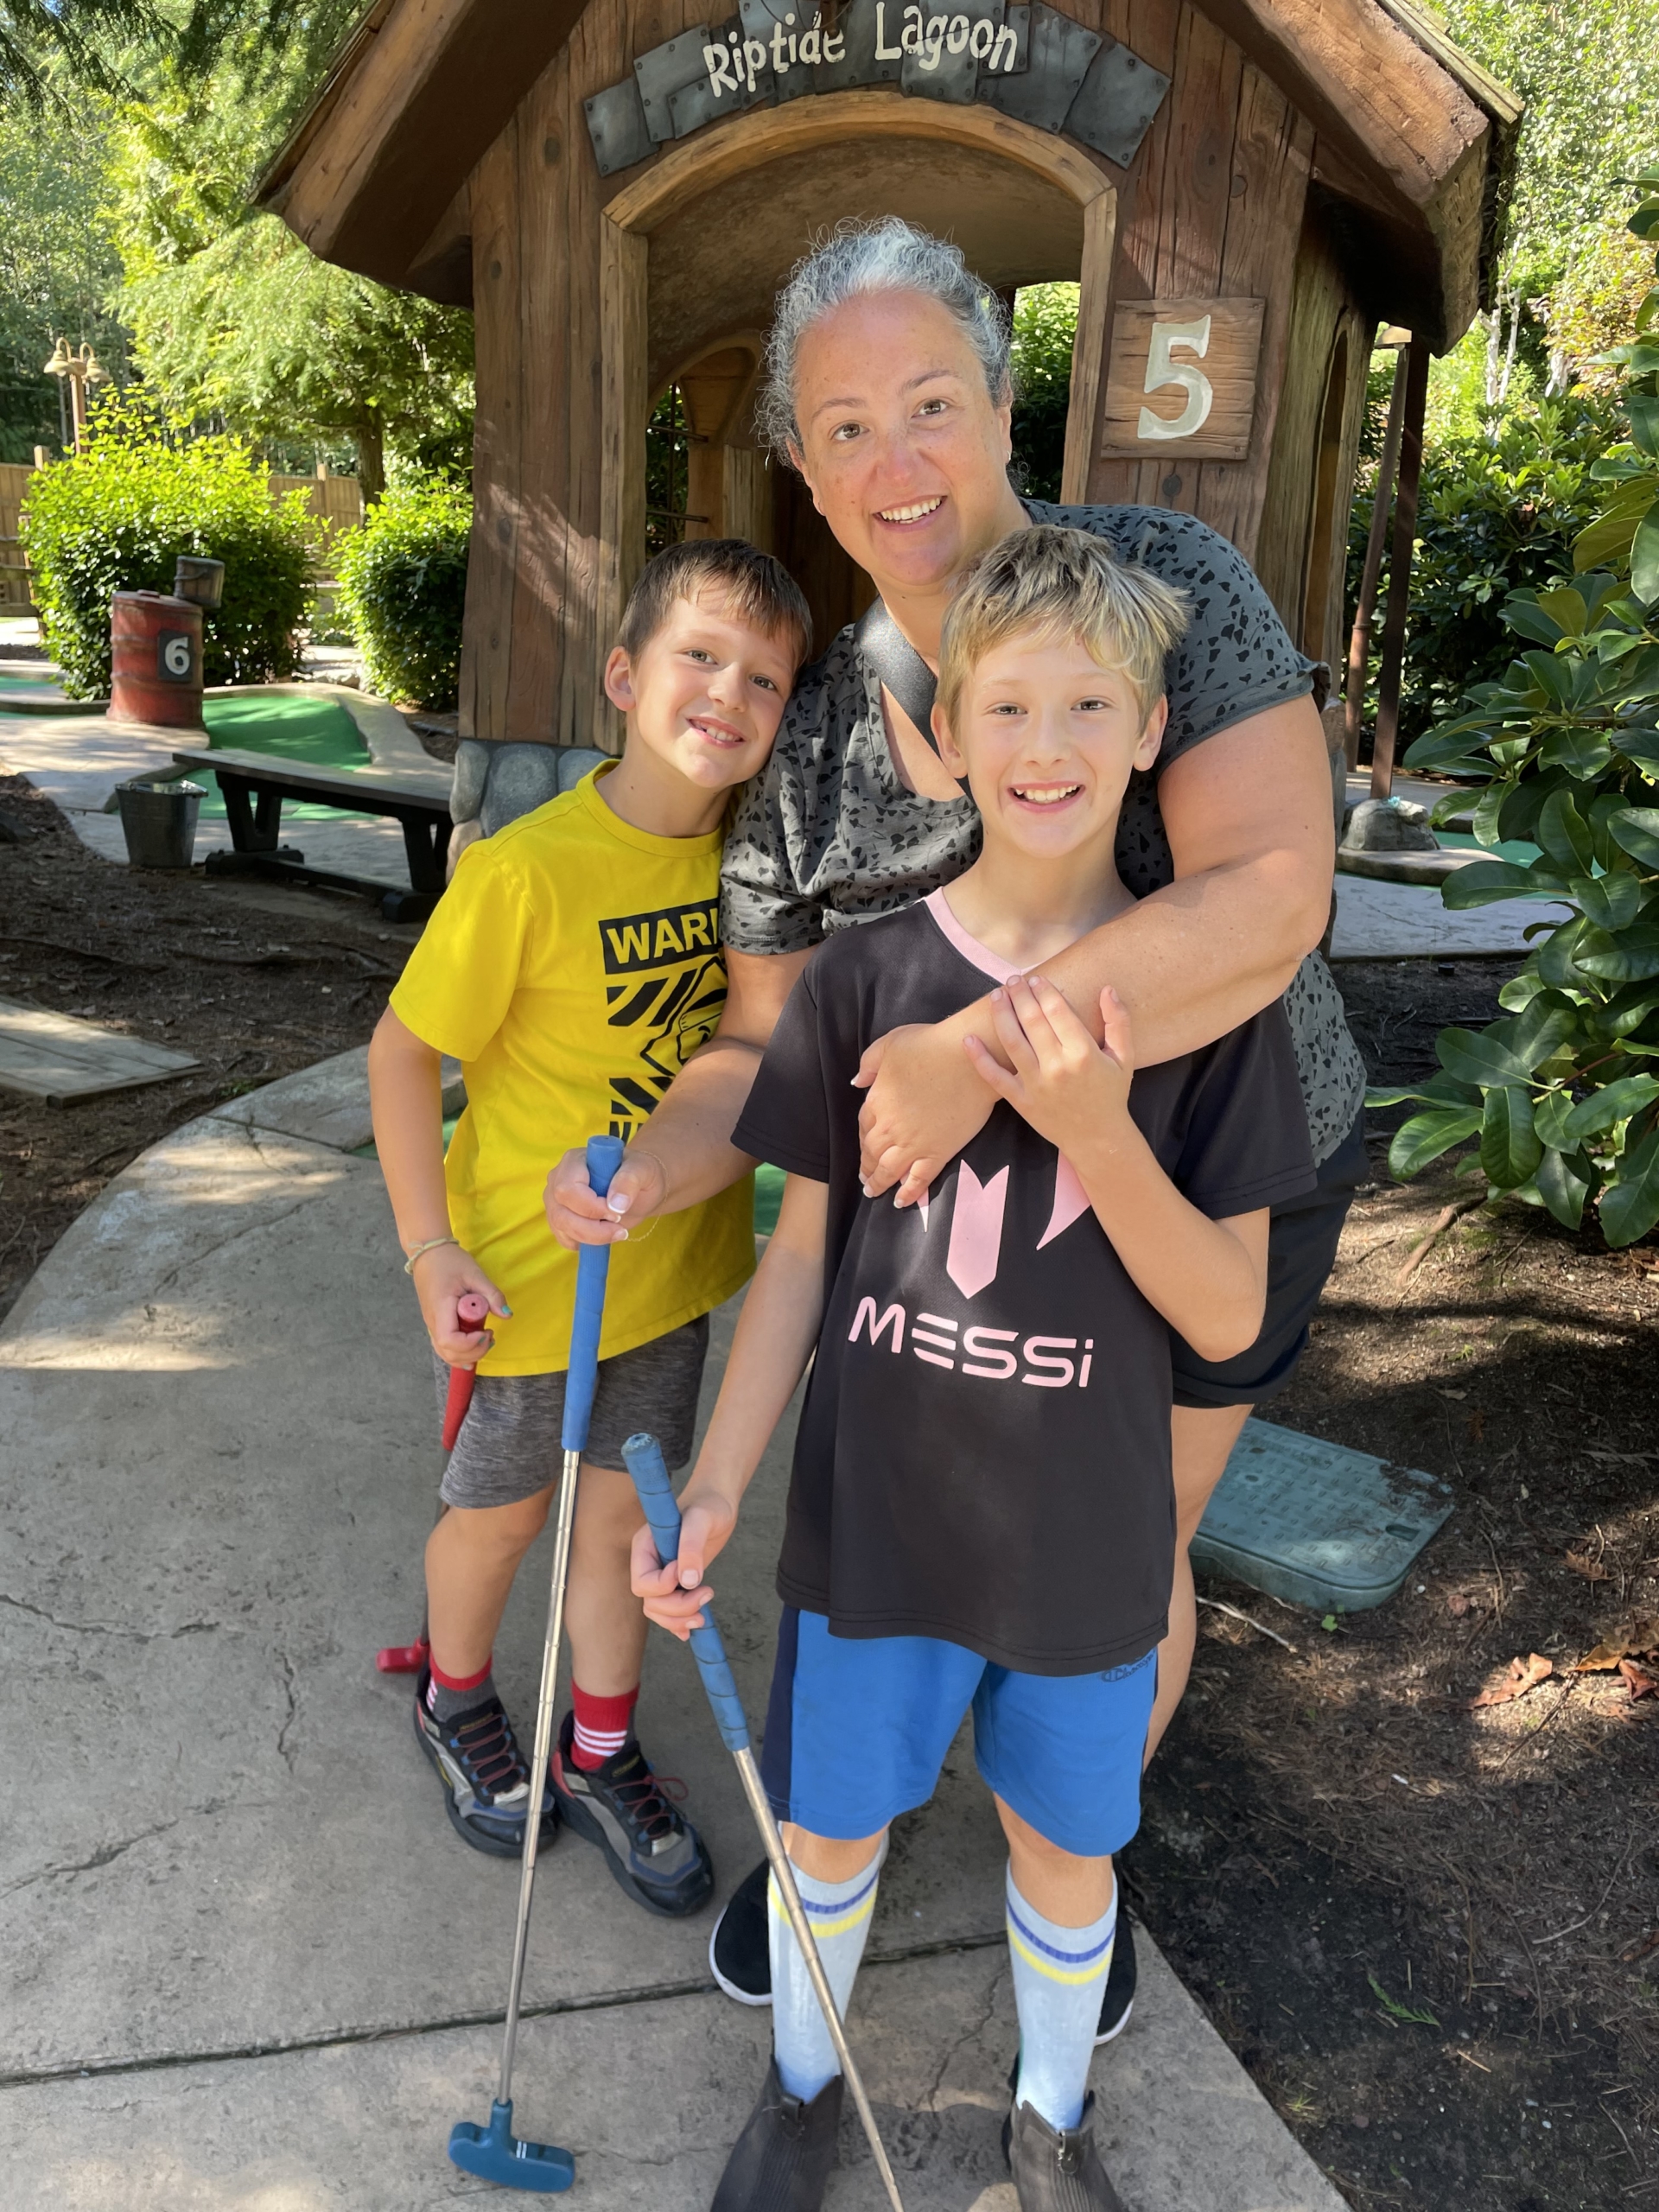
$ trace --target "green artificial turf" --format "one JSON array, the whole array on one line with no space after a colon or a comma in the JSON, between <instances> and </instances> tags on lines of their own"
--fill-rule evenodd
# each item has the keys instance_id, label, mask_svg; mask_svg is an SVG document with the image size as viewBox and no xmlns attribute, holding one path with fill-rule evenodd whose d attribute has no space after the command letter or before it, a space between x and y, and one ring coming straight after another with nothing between
<instances>
[{"instance_id":1,"label":"green artificial turf","mask_svg":"<svg viewBox=\"0 0 1659 2212\"><path fill-rule=\"evenodd\" d=\"M369 765L369 751L351 716L334 698L254 692L232 697L207 697L203 710L211 748L259 751L315 765L351 769ZM285 798L283 811L284 823L339 820L345 809ZM201 817L224 819L224 804L215 785L202 803Z\"/></svg>"}]
</instances>

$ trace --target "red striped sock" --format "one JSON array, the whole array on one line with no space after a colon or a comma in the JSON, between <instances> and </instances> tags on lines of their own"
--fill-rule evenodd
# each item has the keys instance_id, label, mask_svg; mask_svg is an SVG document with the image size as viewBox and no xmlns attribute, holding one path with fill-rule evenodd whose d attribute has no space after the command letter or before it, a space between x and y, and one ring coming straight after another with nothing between
<instances>
[{"instance_id":1,"label":"red striped sock","mask_svg":"<svg viewBox=\"0 0 1659 2212\"><path fill-rule=\"evenodd\" d=\"M493 1694L493 1653L481 1669L468 1676L455 1676L444 1672L434 1656L429 1659L429 1679L427 1694L427 1707L440 1720L447 1721L474 1703L483 1701L477 1694Z\"/></svg>"},{"instance_id":2,"label":"red striped sock","mask_svg":"<svg viewBox=\"0 0 1659 2212\"><path fill-rule=\"evenodd\" d=\"M574 1719L573 1763L584 1771L593 1771L616 1755L625 1746L632 1732L632 1718L639 1697L639 1688L614 1696L595 1696L572 1681Z\"/></svg>"}]
</instances>

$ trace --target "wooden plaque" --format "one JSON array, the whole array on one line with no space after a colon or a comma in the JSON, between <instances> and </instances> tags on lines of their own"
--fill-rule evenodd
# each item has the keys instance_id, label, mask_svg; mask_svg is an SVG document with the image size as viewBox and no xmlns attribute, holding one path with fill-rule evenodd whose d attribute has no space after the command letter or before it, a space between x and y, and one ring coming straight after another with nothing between
<instances>
[{"instance_id":1,"label":"wooden plaque","mask_svg":"<svg viewBox=\"0 0 1659 2212\"><path fill-rule=\"evenodd\" d=\"M1100 454L1110 459L1243 460L1248 454L1254 414L1264 304L1262 299L1186 299L1123 302L1114 316Z\"/></svg>"}]
</instances>

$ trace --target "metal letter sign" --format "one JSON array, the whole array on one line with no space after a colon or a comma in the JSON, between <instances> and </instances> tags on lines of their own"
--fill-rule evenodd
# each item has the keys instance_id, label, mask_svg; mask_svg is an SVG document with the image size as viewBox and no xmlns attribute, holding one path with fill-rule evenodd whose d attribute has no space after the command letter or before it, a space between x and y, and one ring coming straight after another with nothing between
<instances>
[{"instance_id":1,"label":"metal letter sign","mask_svg":"<svg viewBox=\"0 0 1659 2212\"><path fill-rule=\"evenodd\" d=\"M1121 44L1102 37L1038 0L844 0L830 29L818 0L739 0L739 13L712 32L699 25L635 58L632 78L585 99L584 108L599 173L607 177L645 160L657 147L757 105L858 86L893 84L910 96L962 104L982 102L1052 133L1065 132L1124 168L1131 162L1171 81Z\"/></svg>"}]
</instances>

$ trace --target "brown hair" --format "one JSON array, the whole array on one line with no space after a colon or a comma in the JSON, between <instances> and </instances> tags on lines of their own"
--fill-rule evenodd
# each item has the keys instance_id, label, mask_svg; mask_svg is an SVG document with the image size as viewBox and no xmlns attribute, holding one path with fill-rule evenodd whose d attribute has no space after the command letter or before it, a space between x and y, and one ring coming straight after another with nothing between
<instances>
[{"instance_id":1,"label":"brown hair","mask_svg":"<svg viewBox=\"0 0 1659 2212\"><path fill-rule=\"evenodd\" d=\"M1185 632L1188 618L1185 595L1146 571L1120 561L1103 541L1083 531L1039 524L1003 539L971 568L950 603L943 626L938 702L946 721L953 724L963 690L976 666L993 648L1017 634L1035 631L1052 640L1080 642L1104 671L1126 677L1146 716L1163 692L1166 656Z\"/></svg>"},{"instance_id":2,"label":"brown hair","mask_svg":"<svg viewBox=\"0 0 1659 2212\"><path fill-rule=\"evenodd\" d=\"M673 602L683 598L695 601L705 588L714 587L723 597L726 610L734 619L758 628L769 636L791 635L795 645L797 667L807 658L812 644L812 621L807 601L790 574L776 558L742 539L688 540L665 549L649 560L628 598L617 642L633 660L664 626Z\"/></svg>"}]
</instances>

